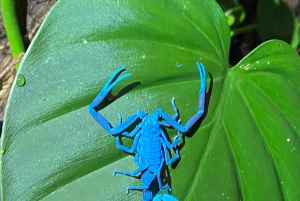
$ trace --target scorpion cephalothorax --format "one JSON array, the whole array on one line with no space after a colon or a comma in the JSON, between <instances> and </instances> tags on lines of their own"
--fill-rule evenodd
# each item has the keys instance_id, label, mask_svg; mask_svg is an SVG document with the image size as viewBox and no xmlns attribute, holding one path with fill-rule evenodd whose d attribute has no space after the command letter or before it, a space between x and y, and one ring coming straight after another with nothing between
<instances>
[{"instance_id":1,"label":"scorpion cephalothorax","mask_svg":"<svg viewBox=\"0 0 300 201\"><path fill-rule=\"evenodd\" d=\"M196 62L200 75L201 83L199 95L199 108L197 112L185 125L181 125L178 110L173 97L172 103L175 114L171 116L158 107L152 114L148 114L142 110L132 115L122 123L121 115L119 115L119 124L114 127L99 113L95 109L111 91L115 85L130 75L129 73L117 79L116 78L126 69L122 67L115 72L106 83L98 95L88 107L89 111L94 118L105 130L116 138L116 147L128 153L133 154L135 153L134 161L138 168L132 172L117 170L113 171L113 176L117 173L133 177L141 174L142 186L131 186L126 188L126 193L129 193L129 190L139 190L143 191L143 201L157 201L161 200L168 201L176 201L177 199L170 195L166 194L153 196L153 192L148 189L154 180L157 180L160 190L165 189L171 190L168 184L164 185L161 178L161 174L164 164L169 165L176 161L179 157L179 151L177 146L181 139L181 134L188 132L193 125L197 122L204 112L204 107L206 83L206 73L203 64ZM174 139L172 143L170 143L166 135L161 127L171 127L177 130L178 134ZM131 148L127 147L121 143L120 137L126 137L133 138L133 142ZM135 123L138 119L142 120L130 133L125 130ZM175 155L171 159L168 152L173 149L175 150Z\"/></svg>"},{"instance_id":2,"label":"scorpion cephalothorax","mask_svg":"<svg viewBox=\"0 0 300 201\"><path fill-rule=\"evenodd\" d=\"M152 132L151 133L155 135L155 134L159 135L160 134L159 131L160 131L159 118L156 114L147 114L142 120L141 126L143 130L147 130Z\"/></svg>"}]
</instances>

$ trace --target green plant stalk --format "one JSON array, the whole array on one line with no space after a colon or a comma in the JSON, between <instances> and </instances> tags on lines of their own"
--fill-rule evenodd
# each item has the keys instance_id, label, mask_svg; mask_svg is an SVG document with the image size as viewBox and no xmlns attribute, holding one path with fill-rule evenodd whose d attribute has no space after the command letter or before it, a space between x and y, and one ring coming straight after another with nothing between
<instances>
[{"instance_id":1,"label":"green plant stalk","mask_svg":"<svg viewBox=\"0 0 300 201\"><path fill-rule=\"evenodd\" d=\"M257 23L253 23L255 24L250 24L233 30L231 30L230 35L231 33L231 37L241 34L242 34L249 31L255 30L257 27Z\"/></svg>"},{"instance_id":2,"label":"green plant stalk","mask_svg":"<svg viewBox=\"0 0 300 201\"><path fill-rule=\"evenodd\" d=\"M21 53L25 52L25 48L23 42L21 33L19 28L17 15L16 14L15 4L14 0L0 0L1 4L2 13L3 21L6 32L12 55L13 58L17 58ZM19 64L18 62L15 67L17 71L18 70Z\"/></svg>"}]
</instances>

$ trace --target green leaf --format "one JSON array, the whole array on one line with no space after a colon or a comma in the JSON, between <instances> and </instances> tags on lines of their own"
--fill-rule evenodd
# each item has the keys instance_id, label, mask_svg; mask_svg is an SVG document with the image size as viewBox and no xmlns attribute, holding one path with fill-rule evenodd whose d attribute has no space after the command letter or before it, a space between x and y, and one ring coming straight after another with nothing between
<instances>
[{"instance_id":1,"label":"green leaf","mask_svg":"<svg viewBox=\"0 0 300 201\"><path fill-rule=\"evenodd\" d=\"M246 13L243 7L241 6L236 6L227 10L226 9L225 15L228 23L230 27L236 27L241 24L244 20L246 16Z\"/></svg>"},{"instance_id":2,"label":"green leaf","mask_svg":"<svg viewBox=\"0 0 300 201\"><path fill-rule=\"evenodd\" d=\"M120 112L124 119L141 108L150 113L159 106L172 114L171 98L175 96L184 122L196 112L198 107L199 74L195 62L199 61L205 64L213 76L221 76L227 71L230 36L228 26L224 14L214 0L198 1L194 0L184 1L165 0L143 1L129 0L121 1L71 0L57 2L43 23L24 58L19 70L27 81L23 87L14 86L8 103L4 125L2 147L5 152L2 159L2 194L3 200L99 200L132 200L141 198L141 192L133 192L126 196L125 191L126 186L141 184L139 180L120 175L112 177L112 170L117 169L133 170L135 167L132 156L127 155L115 147L115 139L109 135L98 125L87 111L87 107L113 72L121 66L125 66L132 76L118 85L115 90L115 94L126 85L138 82L142 83L100 111L114 124L117 122L117 113ZM197 155L191 154L196 147L185 146L182 152L183 160L175 170L170 167L173 182L172 185L175 196L181 199L186 196L188 187L184 187L180 184L183 178L192 181L197 167L185 174L178 174L180 169L187 170L188 160L199 159ZM184 98L188 96L192 98L188 101ZM172 131L171 136L177 132ZM179 69L176 64L180 64Z\"/></svg>"},{"instance_id":3,"label":"green leaf","mask_svg":"<svg viewBox=\"0 0 300 201\"><path fill-rule=\"evenodd\" d=\"M280 41L275 40L264 43L231 69L225 82L229 82L226 88L227 94L223 108L228 108L224 110L222 123L233 155L238 177L238 183L241 188L243 194L244 200L298 200L300 196L298 189L300 185L300 175L298 174L300 162L300 157L299 153L300 143L299 119L300 113L299 106L300 94L299 90L300 86L300 59L296 52L287 44Z\"/></svg>"},{"instance_id":4,"label":"green leaf","mask_svg":"<svg viewBox=\"0 0 300 201\"><path fill-rule=\"evenodd\" d=\"M295 49L299 44L299 28L298 21L294 14L290 9L286 3L279 0L260 0L258 4L257 14L258 26L257 28L259 37L264 41L271 39L280 39L285 41L290 44Z\"/></svg>"},{"instance_id":5,"label":"green leaf","mask_svg":"<svg viewBox=\"0 0 300 201\"><path fill-rule=\"evenodd\" d=\"M196 126L187 138L181 152L181 159L176 167L169 167L172 183L173 195L180 200L242 200L246 201L299 200L300 176L297 171L300 164L299 112L300 86L300 60L298 55L288 44L276 40L264 43L233 68L228 68L229 29L224 15L214 0L196 1L133 1L86 1L71 0L58 2L45 20L24 59L19 70L27 80L23 87L14 86L9 100L4 124L2 148L5 152L2 156L2 200L59 200L141 200L141 192L135 192L125 195L126 186L140 185L141 181L121 175L112 176L113 169L118 169L131 171L136 169L133 158L115 148L115 139L104 131L94 120L88 112L87 107L113 72L121 66L125 66L132 76L121 82L114 90L115 94L125 87L136 82L141 82L126 93L100 111L113 125L118 122L118 111L125 118L142 108L150 114L155 108L161 108L173 115L171 100L175 96L183 124L196 113L198 106L199 75L195 63L197 61L203 62L212 79L207 79L207 113L203 121ZM176 133L174 130L170 130L171 139ZM125 141L125 145L130 145L131 141Z\"/></svg>"}]
</instances>

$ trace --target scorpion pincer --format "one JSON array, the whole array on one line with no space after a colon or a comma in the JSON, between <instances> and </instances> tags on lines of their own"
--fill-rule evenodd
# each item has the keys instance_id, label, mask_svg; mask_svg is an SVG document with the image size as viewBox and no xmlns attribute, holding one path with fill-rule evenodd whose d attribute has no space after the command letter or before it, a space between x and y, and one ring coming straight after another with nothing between
<instances>
[{"instance_id":1,"label":"scorpion pincer","mask_svg":"<svg viewBox=\"0 0 300 201\"><path fill-rule=\"evenodd\" d=\"M95 109L119 82L130 76L131 74L126 74L118 78L118 77L125 69L124 67L120 68L111 76L97 96L88 107L89 112L100 125L110 134L116 138L116 147L130 154L135 154L134 161L138 168L132 172L120 170L114 170L113 175L117 173L133 177L141 175L142 185L140 186L131 186L126 188L126 194L128 194L130 190L139 190L143 191L143 201L159 200L170 201L176 201L176 198L167 194L153 196L149 187L156 178L160 189L159 190L167 189L171 192L171 189L168 184L163 185L161 174L164 164L169 165L176 161L179 157L178 143L181 141L181 134L185 134L197 122L204 112L204 107L206 83L206 74L204 65L198 62L196 64L198 68L201 82L199 94L199 108L195 115L184 125L181 124L181 120L179 119L179 113L174 97L171 101L175 114L171 116L158 107L152 114L148 114L144 111L140 110L136 113L132 115L123 122L120 113L119 116L119 122L117 126L112 126L105 117L98 113ZM178 135L174 138L173 142L169 142L167 137L162 128L163 127L172 127L178 131ZM127 147L121 143L120 137L124 137L133 138L133 142L131 148ZM138 119L142 121L130 132L126 131L129 127L137 122ZM170 159L169 152L173 148L175 152L175 156Z\"/></svg>"}]
</instances>

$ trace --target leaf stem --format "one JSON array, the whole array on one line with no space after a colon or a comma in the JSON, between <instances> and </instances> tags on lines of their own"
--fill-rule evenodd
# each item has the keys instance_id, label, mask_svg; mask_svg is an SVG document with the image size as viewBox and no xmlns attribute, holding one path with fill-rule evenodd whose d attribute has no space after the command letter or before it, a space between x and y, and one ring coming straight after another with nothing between
<instances>
[{"instance_id":1,"label":"leaf stem","mask_svg":"<svg viewBox=\"0 0 300 201\"><path fill-rule=\"evenodd\" d=\"M15 7L15 3L14 0L0 0L0 5L1 5L3 21L6 33L10 47L12 53L12 57L14 58L18 58L18 56L24 52L25 52L25 48L23 42L21 33L19 27L17 15ZM19 66L18 62L15 67L17 71Z\"/></svg>"},{"instance_id":2,"label":"leaf stem","mask_svg":"<svg viewBox=\"0 0 300 201\"><path fill-rule=\"evenodd\" d=\"M234 36L245 33L246 32L254 30L257 28L257 23L252 23L254 24L250 24L236 29L231 30L231 37Z\"/></svg>"}]
</instances>

